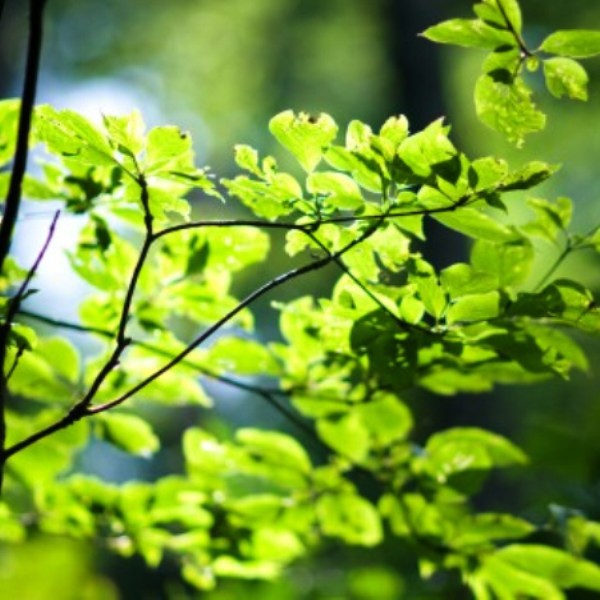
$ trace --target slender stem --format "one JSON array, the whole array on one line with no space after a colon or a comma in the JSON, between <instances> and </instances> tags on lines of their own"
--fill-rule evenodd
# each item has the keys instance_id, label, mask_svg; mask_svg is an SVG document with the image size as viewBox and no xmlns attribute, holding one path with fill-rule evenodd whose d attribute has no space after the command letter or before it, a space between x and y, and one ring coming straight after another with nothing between
<instances>
[{"instance_id":1,"label":"slender stem","mask_svg":"<svg viewBox=\"0 0 600 600\"><path fill-rule=\"evenodd\" d=\"M124 300L117 332L117 348L121 347L123 350L131 341L126 339L126 330L133 299L139 278L152 244L155 240L153 229L153 217L150 211L149 204L149 193L147 184L144 176L140 175L137 179L141 190L140 198L142 206L144 210L144 220L146 232L139 255L128 286Z\"/></svg>"},{"instance_id":2,"label":"slender stem","mask_svg":"<svg viewBox=\"0 0 600 600\"><path fill-rule=\"evenodd\" d=\"M206 220L194 221L169 227L154 233L154 240L178 231L211 227L217 228L238 227L245 226L286 231L294 230L306 232L313 231L322 225L329 224L363 222L392 219L413 216L427 216L441 213L452 212L477 200L477 196L468 195L447 206L434 208L420 208L395 212L388 212L383 214L342 216L319 219L302 224L259 220Z\"/></svg>"},{"instance_id":3,"label":"slender stem","mask_svg":"<svg viewBox=\"0 0 600 600\"><path fill-rule=\"evenodd\" d=\"M567 244L561 253L560 253L547 271L542 278L534 288L533 291L536 292L540 290L547 282L561 265L573 249L569 243Z\"/></svg>"},{"instance_id":4,"label":"slender stem","mask_svg":"<svg viewBox=\"0 0 600 600\"><path fill-rule=\"evenodd\" d=\"M19 348L15 357L14 362L9 371L5 373L5 365L9 339L12 323L28 290L30 283L38 269L48 249L54 234L60 212L56 211L50 226L46 238L38 255L17 292L8 305L7 313L4 321L0 327L0 452L0 494L2 489L4 466L6 459L5 449L7 429L6 424L6 402L8 393L7 384L23 352L23 347Z\"/></svg>"},{"instance_id":5,"label":"slender stem","mask_svg":"<svg viewBox=\"0 0 600 600\"><path fill-rule=\"evenodd\" d=\"M56 319L24 309L20 309L19 314L39 322L56 327L59 327L83 333L92 333L109 338L114 338L114 332L107 329L100 328L82 325L59 319Z\"/></svg>"},{"instance_id":6,"label":"slender stem","mask_svg":"<svg viewBox=\"0 0 600 600\"><path fill-rule=\"evenodd\" d=\"M235 307L189 344L186 348L160 368L120 396L113 400L96 406L89 406L90 402L102 381L116 364L111 357L99 374L89 390L82 399L78 401L66 415L52 424L17 443L5 450L5 460L42 439L73 424L83 418L109 410L121 404L181 362L199 345L219 330L239 312L270 291L298 277L322 268L372 235L377 230L377 223L343 248L331 255L284 273L268 282L250 294Z\"/></svg>"},{"instance_id":7,"label":"slender stem","mask_svg":"<svg viewBox=\"0 0 600 600\"><path fill-rule=\"evenodd\" d=\"M314 431L294 413L278 401L274 396L279 395L289 396L289 392L276 388L268 388L247 383L215 372L198 363L183 359L180 364L194 369L203 375L228 386L259 396L269 403L274 408L300 429L314 437ZM19 314L42 323L75 331L96 334L111 339L115 336L112 331L94 327L88 327L67 321L55 319L26 310L20 310ZM143 348L169 359L173 359L175 355L154 344L133 340L132 345Z\"/></svg>"},{"instance_id":8,"label":"slender stem","mask_svg":"<svg viewBox=\"0 0 600 600\"><path fill-rule=\"evenodd\" d=\"M14 318L20 309L20 305L27 292L28 288L40 265L48 249L55 232L58 219L60 215L60 211L56 211L51 221L46 238L32 266L28 272L19 289L9 304L3 328L9 330Z\"/></svg>"},{"instance_id":9,"label":"slender stem","mask_svg":"<svg viewBox=\"0 0 600 600\"><path fill-rule=\"evenodd\" d=\"M226 220L208 220L194 221L180 224L166 228L154 233L154 239L156 240L162 237L179 231L202 228L212 227L217 228L240 227L246 226L249 227L255 227L265 229L277 229L285 231L294 230L304 230L308 228L313 228L323 222L320 221L307 224L299 224L248 219L236 220L224 219Z\"/></svg>"},{"instance_id":10,"label":"slender stem","mask_svg":"<svg viewBox=\"0 0 600 600\"><path fill-rule=\"evenodd\" d=\"M528 57L533 56L532 52L528 49L522 35L518 32L508 16L508 15L504 6L502 0L497 0L498 7L506 23L509 30L515 39L518 45L520 50L523 57Z\"/></svg>"},{"instance_id":11,"label":"slender stem","mask_svg":"<svg viewBox=\"0 0 600 600\"><path fill-rule=\"evenodd\" d=\"M271 280L251 293L234 308L207 329L190 343L188 347L159 369L116 399L101 405L91 407L88 412L94 414L102 412L120 404L144 388L180 362L196 348L219 330L237 314L268 292L300 276L319 269L333 261L334 257L342 254L361 241L367 237L363 235L352 243L347 245L343 250L298 268L289 271Z\"/></svg>"},{"instance_id":12,"label":"slender stem","mask_svg":"<svg viewBox=\"0 0 600 600\"><path fill-rule=\"evenodd\" d=\"M370 290L368 286L361 281L344 262L341 257L332 257L333 261L340 269L344 273L381 309L392 318L398 327L404 331L415 329L422 329L410 324L400 318L396 315ZM324 251L331 256L331 253L328 249L325 244L320 241L314 233L306 231L305 233ZM382 215L382 222L386 216Z\"/></svg>"}]
</instances>

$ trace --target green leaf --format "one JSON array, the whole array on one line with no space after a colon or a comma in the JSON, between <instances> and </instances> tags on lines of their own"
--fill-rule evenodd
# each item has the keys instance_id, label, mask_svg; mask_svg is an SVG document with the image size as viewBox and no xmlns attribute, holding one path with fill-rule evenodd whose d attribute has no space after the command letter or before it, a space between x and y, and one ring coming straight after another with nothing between
<instances>
[{"instance_id":1,"label":"green leaf","mask_svg":"<svg viewBox=\"0 0 600 600\"><path fill-rule=\"evenodd\" d=\"M57 402L64 405L70 401L75 391L75 385L78 381L80 368L79 355L73 344L63 338L54 337L38 340L34 350L23 354L20 358L9 381L9 389L15 394L45 402Z\"/></svg>"},{"instance_id":2,"label":"green leaf","mask_svg":"<svg viewBox=\"0 0 600 600\"><path fill-rule=\"evenodd\" d=\"M526 190L536 186L546 180L560 168L558 166L539 161L532 161L516 171L512 172L506 177L501 186L502 191Z\"/></svg>"},{"instance_id":3,"label":"green leaf","mask_svg":"<svg viewBox=\"0 0 600 600\"><path fill-rule=\"evenodd\" d=\"M355 210L361 207L365 202L360 191L358 184L350 177L341 173L328 171L326 172L314 172L309 174L306 181L307 191L313 194L324 195L326 205L331 205L333 208L341 210Z\"/></svg>"},{"instance_id":4,"label":"green leaf","mask_svg":"<svg viewBox=\"0 0 600 600\"><path fill-rule=\"evenodd\" d=\"M133 110L130 114L122 116L103 116L103 121L111 143L118 151L130 157L136 157L143 150L145 141L144 136L145 127L141 113L137 110Z\"/></svg>"},{"instance_id":5,"label":"green leaf","mask_svg":"<svg viewBox=\"0 0 600 600\"><path fill-rule=\"evenodd\" d=\"M251 552L253 557L259 560L271 561L284 564L300 557L305 553L305 548L297 534L285 529L273 527L264 527L253 532L252 537L252 548Z\"/></svg>"},{"instance_id":6,"label":"green leaf","mask_svg":"<svg viewBox=\"0 0 600 600\"><path fill-rule=\"evenodd\" d=\"M273 579L279 574L280 568L280 564L272 561L262 561L240 560L231 556L220 555L214 562L212 566L214 573L220 576L254 580L257 579Z\"/></svg>"},{"instance_id":7,"label":"green leaf","mask_svg":"<svg viewBox=\"0 0 600 600\"><path fill-rule=\"evenodd\" d=\"M137 455L147 457L156 452L160 446L160 441L152 429L149 423L143 419L134 415L117 413L103 413L99 415L98 420L101 437L118 448L128 453Z\"/></svg>"},{"instance_id":8,"label":"green leaf","mask_svg":"<svg viewBox=\"0 0 600 600\"><path fill-rule=\"evenodd\" d=\"M522 227L529 235L540 237L554 244L560 242L562 236L567 235L567 229L570 223L572 215L572 203L569 198L560 197L553 203L546 200L533 198L528 200L528 204L533 211L536 218Z\"/></svg>"},{"instance_id":9,"label":"green leaf","mask_svg":"<svg viewBox=\"0 0 600 600\"><path fill-rule=\"evenodd\" d=\"M9 506L2 501L0 504L0 540L3 542L15 543L24 541L26 537L26 531L25 527L21 522L20 515L11 511Z\"/></svg>"},{"instance_id":10,"label":"green leaf","mask_svg":"<svg viewBox=\"0 0 600 600\"><path fill-rule=\"evenodd\" d=\"M222 182L231 195L240 199L242 203L249 207L255 215L269 219L274 219L280 216L287 215L294 211L294 203L303 197L302 189L294 178L284 173L279 173L274 175L270 182L256 181L244 176L239 176L232 180L223 180Z\"/></svg>"},{"instance_id":11,"label":"green leaf","mask_svg":"<svg viewBox=\"0 0 600 600\"><path fill-rule=\"evenodd\" d=\"M511 287L519 284L526 280L529 275L534 259L534 252L531 242L525 238L520 238L501 244L494 243L486 240L478 240L473 247L471 255L471 263L475 270L492 274L499 279L499 287Z\"/></svg>"},{"instance_id":12,"label":"green leaf","mask_svg":"<svg viewBox=\"0 0 600 600\"><path fill-rule=\"evenodd\" d=\"M519 448L503 437L488 431L477 428L460 427L446 430L435 434L430 437L425 447L425 456L421 459L416 459L418 464L442 483L448 480L451 476L468 471L484 471L496 467L503 467L527 463L527 457Z\"/></svg>"},{"instance_id":13,"label":"green leaf","mask_svg":"<svg viewBox=\"0 0 600 600\"><path fill-rule=\"evenodd\" d=\"M100 165L113 167L119 165L113 156L113 151L106 137L81 115L71 110L58 111L47 104L36 108L34 116L34 133L41 142L45 143L49 151L55 154L61 155L66 159L95 167Z\"/></svg>"},{"instance_id":14,"label":"green leaf","mask_svg":"<svg viewBox=\"0 0 600 600\"><path fill-rule=\"evenodd\" d=\"M492 157L484 157L473 161L470 166L468 172L469 181L472 187L478 191L485 190L498 187L503 181L508 173L508 166L506 161Z\"/></svg>"},{"instance_id":15,"label":"green leaf","mask_svg":"<svg viewBox=\"0 0 600 600\"><path fill-rule=\"evenodd\" d=\"M428 313L432 315L436 320L442 317L447 305L447 299L444 291L440 285L436 274L433 268L425 261L421 259L411 259L408 264L409 281L416 284L419 297Z\"/></svg>"},{"instance_id":16,"label":"green leaf","mask_svg":"<svg viewBox=\"0 0 600 600\"><path fill-rule=\"evenodd\" d=\"M68 470L72 465L76 455L82 449L89 439L89 424L85 421L81 421L69 427L59 431L11 457L11 468L16 473L19 480L32 489L41 488L55 481L58 475ZM19 442L56 422L64 416L64 410L47 409L34 414L18 414L12 411L7 412L7 447Z\"/></svg>"},{"instance_id":17,"label":"green leaf","mask_svg":"<svg viewBox=\"0 0 600 600\"><path fill-rule=\"evenodd\" d=\"M515 238L515 233L512 229L477 209L468 207L461 207L454 212L436 213L431 214L432 218L449 228L457 231L475 239L482 239L497 242L502 242L509 241Z\"/></svg>"},{"instance_id":18,"label":"green leaf","mask_svg":"<svg viewBox=\"0 0 600 600\"><path fill-rule=\"evenodd\" d=\"M148 174L155 174L159 175L173 171L193 169L193 160L192 141L189 133L181 131L178 127L170 126L162 126L151 129L147 137L146 154L144 162L144 171Z\"/></svg>"},{"instance_id":19,"label":"green leaf","mask_svg":"<svg viewBox=\"0 0 600 600\"><path fill-rule=\"evenodd\" d=\"M459 322L465 322L486 320L499 316L502 306L502 302L501 295L496 291L491 291L480 294L472 294L459 297L449 308L446 316L448 324L453 324Z\"/></svg>"},{"instance_id":20,"label":"green leaf","mask_svg":"<svg viewBox=\"0 0 600 600\"><path fill-rule=\"evenodd\" d=\"M439 165L446 163L458 153L448 137L449 127L443 125L443 119L438 119L419 132L405 139L398 148L398 156L417 176L425 178L429 177Z\"/></svg>"},{"instance_id":21,"label":"green leaf","mask_svg":"<svg viewBox=\"0 0 600 600\"><path fill-rule=\"evenodd\" d=\"M292 153L307 172L312 172L321 160L324 151L333 141L337 134L338 128L335 122L329 115L322 113L316 118L304 113L295 114L289 109L273 117L269 123L269 129L279 142Z\"/></svg>"},{"instance_id":22,"label":"green leaf","mask_svg":"<svg viewBox=\"0 0 600 600\"><path fill-rule=\"evenodd\" d=\"M398 400L394 395L383 392L378 392L371 401L357 406L352 409L353 414L357 415L362 425L370 433L372 446L384 448L397 441L405 438L412 428L413 424L412 414L406 405Z\"/></svg>"},{"instance_id":23,"label":"green leaf","mask_svg":"<svg viewBox=\"0 0 600 600\"><path fill-rule=\"evenodd\" d=\"M483 2L495 8L497 7L502 17L502 25L509 25L518 33L520 33L522 28L522 17L519 2L518 0L483 0ZM507 18L510 23L505 23Z\"/></svg>"},{"instance_id":24,"label":"green leaf","mask_svg":"<svg viewBox=\"0 0 600 600\"><path fill-rule=\"evenodd\" d=\"M589 80L588 74L578 61L568 58L557 57L549 59L543 61L543 66L545 79L548 90L556 97L560 98L564 96L574 99L585 101L588 99L587 85Z\"/></svg>"},{"instance_id":25,"label":"green leaf","mask_svg":"<svg viewBox=\"0 0 600 600\"><path fill-rule=\"evenodd\" d=\"M236 431L236 438L245 448L262 462L306 474L311 471L311 461L303 447L290 436L282 433L249 428L245 428Z\"/></svg>"},{"instance_id":26,"label":"green leaf","mask_svg":"<svg viewBox=\"0 0 600 600\"><path fill-rule=\"evenodd\" d=\"M406 116L402 115L398 116L389 117L382 126L379 133L380 137L392 142L395 151L400 144L408 137L409 129L409 124Z\"/></svg>"},{"instance_id":27,"label":"green leaf","mask_svg":"<svg viewBox=\"0 0 600 600\"><path fill-rule=\"evenodd\" d=\"M448 292L452 299L473 294L480 294L490 292L494 290L498 287L498 278L491 272L477 270L465 263L457 263L441 271L440 276L441 283Z\"/></svg>"},{"instance_id":28,"label":"green leaf","mask_svg":"<svg viewBox=\"0 0 600 600\"><path fill-rule=\"evenodd\" d=\"M359 416L354 411L340 417L332 417L325 419L319 419L317 422L317 431L320 437L332 448L342 456L350 459L355 462L360 462L364 460L368 454L370 449L370 438L369 433Z\"/></svg>"},{"instance_id":29,"label":"green leaf","mask_svg":"<svg viewBox=\"0 0 600 600\"><path fill-rule=\"evenodd\" d=\"M600 31L588 30L561 30L551 34L544 40L540 46L540 50L561 56L576 58L585 58L594 56L600 53Z\"/></svg>"},{"instance_id":30,"label":"green leaf","mask_svg":"<svg viewBox=\"0 0 600 600\"><path fill-rule=\"evenodd\" d=\"M472 47L492 49L507 45L514 45L515 41L512 35L508 31L492 27L480 20L452 19L430 27L424 31L422 35L433 42L452 44L467 47Z\"/></svg>"},{"instance_id":31,"label":"green leaf","mask_svg":"<svg viewBox=\"0 0 600 600\"><path fill-rule=\"evenodd\" d=\"M234 155L236 164L241 168L250 172L259 177L263 176L263 171L259 165L259 159L257 150L245 144L237 144L234 148Z\"/></svg>"},{"instance_id":32,"label":"green leaf","mask_svg":"<svg viewBox=\"0 0 600 600\"><path fill-rule=\"evenodd\" d=\"M4 166L12 159L15 149L18 122L20 107L20 101L15 99L0 100L0 167ZM5 194L0 195L3 199Z\"/></svg>"},{"instance_id":33,"label":"green leaf","mask_svg":"<svg viewBox=\"0 0 600 600\"><path fill-rule=\"evenodd\" d=\"M537 594L533 597L543 599L549 598L564 599L563 594L558 590L578 587L599 592L600 588L600 567L589 561L575 557L559 549L538 545L513 544L499 550L486 559L483 565L485 576L490 582L492 588L497 592L504 589L511 591L515 596Z\"/></svg>"},{"instance_id":34,"label":"green leaf","mask_svg":"<svg viewBox=\"0 0 600 600\"><path fill-rule=\"evenodd\" d=\"M233 372L240 375L277 375L280 371L280 367L270 352L264 346L253 340L230 337L223 337L216 341L210 349L208 357L208 364L216 369Z\"/></svg>"},{"instance_id":35,"label":"green leaf","mask_svg":"<svg viewBox=\"0 0 600 600\"><path fill-rule=\"evenodd\" d=\"M545 115L537 109L531 99L531 91L519 76L511 80L503 76L485 74L478 79L475 90L475 102L478 116L483 123L506 136L509 141L519 147L523 145L525 135L541 130L545 127L546 119ZM508 73L504 71L500 73Z\"/></svg>"},{"instance_id":36,"label":"green leaf","mask_svg":"<svg viewBox=\"0 0 600 600\"><path fill-rule=\"evenodd\" d=\"M534 532L536 528L529 522L511 515L490 513L481 513L483 514L470 515L462 519L457 523L455 535L451 538L451 545L455 548L465 548L471 546L476 546L500 540L506 540L526 537Z\"/></svg>"},{"instance_id":37,"label":"green leaf","mask_svg":"<svg viewBox=\"0 0 600 600\"><path fill-rule=\"evenodd\" d=\"M383 532L379 515L377 511L370 502L363 498L354 494L347 493L339 494L332 494L328 493L319 498L316 505L316 511L323 534L343 539L346 543L367 546L374 546L380 543L383 537Z\"/></svg>"}]
</instances>

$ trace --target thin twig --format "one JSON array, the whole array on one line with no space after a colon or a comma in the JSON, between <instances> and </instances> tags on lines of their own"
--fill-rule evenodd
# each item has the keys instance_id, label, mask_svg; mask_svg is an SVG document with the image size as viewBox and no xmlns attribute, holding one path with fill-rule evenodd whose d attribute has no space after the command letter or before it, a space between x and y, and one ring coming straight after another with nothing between
<instances>
[{"instance_id":1,"label":"thin twig","mask_svg":"<svg viewBox=\"0 0 600 600\"><path fill-rule=\"evenodd\" d=\"M180 364L198 371L202 375L226 385L258 396L262 398L300 429L314 437L314 431L303 421L273 396L278 395L289 396L289 392L276 388L269 388L248 383L218 373L206 367L188 359L184 359ZM55 319L26 310L21 310L19 314L25 317L50 325L84 333L93 333L110 339L114 338L114 333L109 330L93 327L88 327L67 321ZM154 344L141 341L133 340L130 344L150 351L169 359L174 359L173 353L169 352Z\"/></svg>"},{"instance_id":2,"label":"thin twig","mask_svg":"<svg viewBox=\"0 0 600 600\"><path fill-rule=\"evenodd\" d=\"M7 312L3 326L4 329L9 330L14 319L19 310L22 301L26 294L30 284L38 269L48 249L55 232L58 219L60 215L60 211L56 211L51 221L46 238L32 266L28 272L19 289L15 295L11 300Z\"/></svg>"},{"instance_id":3,"label":"thin twig","mask_svg":"<svg viewBox=\"0 0 600 600\"><path fill-rule=\"evenodd\" d=\"M370 290L368 286L361 281L344 262L341 257L332 257L333 262L380 308L395 322L398 327L404 331L415 329L423 332L428 331L408 323L396 315ZM312 232L304 231L324 252L331 256L332 253L328 250L327 246ZM384 216L386 215L382 215L382 221Z\"/></svg>"},{"instance_id":4,"label":"thin twig","mask_svg":"<svg viewBox=\"0 0 600 600\"><path fill-rule=\"evenodd\" d=\"M24 345L19 345L12 364L10 368L7 372L5 376L5 380L7 384L17 367L22 356L26 349Z\"/></svg>"},{"instance_id":5,"label":"thin twig","mask_svg":"<svg viewBox=\"0 0 600 600\"><path fill-rule=\"evenodd\" d=\"M117 331L117 348L123 349L131 342L126 337L126 330L133 299L139 278L152 244L155 239L153 231L153 218L149 206L149 193L147 184L144 176L140 175L137 180L141 190L140 198L144 213L144 220L146 232L139 255L128 286L122 308L121 315Z\"/></svg>"},{"instance_id":6,"label":"thin twig","mask_svg":"<svg viewBox=\"0 0 600 600\"><path fill-rule=\"evenodd\" d=\"M181 362L198 346L220 329L241 311L268 292L286 283L291 280L324 267L332 261L335 256L339 257L372 235L378 229L376 225L366 230L360 236L332 255L286 272L268 282L250 294L236 306L194 340L182 351L162 367L157 370L122 395L111 401L91 407L90 403L100 384L117 363L111 358L100 372L91 387L82 399L77 402L65 416L41 430L6 449L5 454L5 460L11 456L56 432L65 428L86 417L106 411L121 404L144 388Z\"/></svg>"},{"instance_id":7,"label":"thin twig","mask_svg":"<svg viewBox=\"0 0 600 600\"><path fill-rule=\"evenodd\" d=\"M539 291L549 280L561 265L573 249L568 243L563 250L558 256L549 268L541 279L533 289L533 293Z\"/></svg>"},{"instance_id":8,"label":"thin twig","mask_svg":"<svg viewBox=\"0 0 600 600\"><path fill-rule=\"evenodd\" d=\"M518 45L520 50L523 57L529 57L533 56L532 52L528 49L524 40L522 36L516 29L514 25L511 21L501 0L497 0L498 7L507 25L508 29L515 39Z\"/></svg>"},{"instance_id":9,"label":"thin twig","mask_svg":"<svg viewBox=\"0 0 600 600\"><path fill-rule=\"evenodd\" d=\"M90 407L89 413L96 414L119 405L179 363L197 347L204 342L225 325L236 315L268 292L300 276L322 268L334 260L335 256L340 256L366 239L375 232L376 227L371 227L360 236L340 250L321 259L289 271L276 277L255 290L224 316L212 325L189 344L187 348L166 364L144 380L116 399L101 405Z\"/></svg>"}]
</instances>

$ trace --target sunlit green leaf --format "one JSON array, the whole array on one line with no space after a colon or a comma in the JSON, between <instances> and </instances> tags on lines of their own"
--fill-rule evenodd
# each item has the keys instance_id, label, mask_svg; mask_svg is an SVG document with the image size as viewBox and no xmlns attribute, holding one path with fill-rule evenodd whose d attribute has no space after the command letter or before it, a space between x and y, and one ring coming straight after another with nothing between
<instances>
[{"instance_id":1,"label":"sunlit green leaf","mask_svg":"<svg viewBox=\"0 0 600 600\"><path fill-rule=\"evenodd\" d=\"M507 287L516 285L524 281L529 276L534 257L534 252L531 243L525 238L511 240L503 244L498 244L485 240L478 240L473 247L471 255L472 266L478 271L492 274L498 278L500 287Z\"/></svg>"},{"instance_id":2,"label":"sunlit green leaf","mask_svg":"<svg viewBox=\"0 0 600 600\"><path fill-rule=\"evenodd\" d=\"M138 110L134 110L128 115L122 117L105 115L103 119L110 141L118 151L131 157L137 156L142 150L144 146L144 134L145 126L141 114Z\"/></svg>"},{"instance_id":3,"label":"sunlit green leaf","mask_svg":"<svg viewBox=\"0 0 600 600\"><path fill-rule=\"evenodd\" d=\"M20 101L15 99L5 99L0 101L0 166L3 166L12 159L15 150L17 126L20 106ZM2 198L6 194L2 194Z\"/></svg>"},{"instance_id":4,"label":"sunlit green leaf","mask_svg":"<svg viewBox=\"0 0 600 600\"><path fill-rule=\"evenodd\" d=\"M104 413L99 417L98 421L102 438L128 453L144 456L148 456L154 453L160 446L160 442L158 438L147 421L134 415L118 413Z\"/></svg>"},{"instance_id":5,"label":"sunlit green leaf","mask_svg":"<svg viewBox=\"0 0 600 600\"><path fill-rule=\"evenodd\" d=\"M298 160L303 168L309 172L313 171L320 161L324 150L329 146L336 136L338 127L329 115L322 113L315 118L303 112L296 115L293 111L289 110L277 115L270 120L269 127L271 132L283 146L287 148Z\"/></svg>"},{"instance_id":6,"label":"sunlit green leaf","mask_svg":"<svg viewBox=\"0 0 600 600\"><path fill-rule=\"evenodd\" d=\"M346 543L368 546L377 545L381 541L383 534L379 516L375 508L368 501L361 497L353 494L324 494L317 502L316 510L321 527L326 535L342 538Z\"/></svg>"},{"instance_id":7,"label":"sunlit green leaf","mask_svg":"<svg viewBox=\"0 0 600 600\"><path fill-rule=\"evenodd\" d=\"M311 462L304 448L294 439L290 436L277 432L265 431L258 429L245 428L237 431L236 438L252 453L267 463L297 471L305 474L309 472L311 467Z\"/></svg>"},{"instance_id":8,"label":"sunlit green leaf","mask_svg":"<svg viewBox=\"0 0 600 600\"><path fill-rule=\"evenodd\" d=\"M574 99L585 101L588 97L587 86L589 78L585 69L574 59L557 57L543 61L544 75L548 89L555 97L560 98L564 96Z\"/></svg>"},{"instance_id":9,"label":"sunlit green leaf","mask_svg":"<svg viewBox=\"0 0 600 600\"><path fill-rule=\"evenodd\" d=\"M483 123L505 135L509 141L515 144L519 147L523 145L525 135L545 128L546 119L544 114L537 109L531 99L531 91L519 76L510 81L503 74L504 70L495 75L489 74L484 75L479 78L475 90L475 98L477 114Z\"/></svg>"},{"instance_id":10,"label":"sunlit green leaf","mask_svg":"<svg viewBox=\"0 0 600 600\"><path fill-rule=\"evenodd\" d=\"M493 27L480 20L452 19L433 26L424 31L422 35L428 39L435 42L451 44L468 47L487 48L492 49L509 44L514 44L514 39L508 31Z\"/></svg>"},{"instance_id":11,"label":"sunlit green leaf","mask_svg":"<svg viewBox=\"0 0 600 600\"><path fill-rule=\"evenodd\" d=\"M452 212L432 214L433 218L448 227L476 239L483 239L493 241L507 241L515 238L515 234L511 229L488 215L476 209L467 207L457 211Z\"/></svg>"},{"instance_id":12,"label":"sunlit green leaf","mask_svg":"<svg viewBox=\"0 0 600 600\"><path fill-rule=\"evenodd\" d=\"M307 179L307 189L310 193L324 195L326 203L338 209L345 210L353 210L359 208L365 203L357 183L350 177L341 173L331 172L315 172L310 174Z\"/></svg>"},{"instance_id":13,"label":"sunlit green leaf","mask_svg":"<svg viewBox=\"0 0 600 600\"><path fill-rule=\"evenodd\" d=\"M572 58L586 58L600 54L600 31L590 30L562 30L551 33L540 45L540 49L546 52Z\"/></svg>"},{"instance_id":14,"label":"sunlit green leaf","mask_svg":"<svg viewBox=\"0 0 600 600\"><path fill-rule=\"evenodd\" d=\"M434 434L429 439L425 448L426 455L423 459L423 468L437 478L439 482L444 482L451 476L467 471L484 471L496 467L502 467L526 463L527 459L524 453L510 441L503 437L483 429L462 427L451 429Z\"/></svg>"},{"instance_id":15,"label":"sunlit green leaf","mask_svg":"<svg viewBox=\"0 0 600 600\"><path fill-rule=\"evenodd\" d=\"M113 156L113 151L106 137L87 120L76 112L69 110L58 111L47 104L36 108L34 122L34 131L37 139L46 144L50 151L67 159L85 164L96 166L100 165L113 166L118 164Z\"/></svg>"}]
</instances>

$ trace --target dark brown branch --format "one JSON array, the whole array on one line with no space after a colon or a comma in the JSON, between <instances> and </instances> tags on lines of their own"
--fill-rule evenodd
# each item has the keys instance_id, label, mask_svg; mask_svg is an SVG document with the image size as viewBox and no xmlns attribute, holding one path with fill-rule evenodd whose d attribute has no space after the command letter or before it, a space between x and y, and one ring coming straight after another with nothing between
<instances>
[{"instance_id":1,"label":"dark brown branch","mask_svg":"<svg viewBox=\"0 0 600 600\"><path fill-rule=\"evenodd\" d=\"M91 387L82 399L75 404L68 414L52 424L8 448L5 452L5 460L11 456L54 433L71 425L83 418L109 410L121 404L157 379L166 372L184 360L192 351L225 325L236 315L266 293L298 277L322 268L369 237L376 231L378 224L374 224L354 240L335 253L321 259L289 271L271 280L250 294L235 307L200 335L180 353L145 379L117 398L103 404L91 407L89 404L100 384L116 364L111 357L100 372Z\"/></svg>"},{"instance_id":2,"label":"dark brown branch","mask_svg":"<svg viewBox=\"0 0 600 600\"><path fill-rule=\"evenodd\" d=\"M184 223L169 227L155 233L154 236L155 240L175 232L180 231L207 227L212 228L243 227L243 226L260 228L265 229L277 229L285 231L294 230L304 230L308 228L313 228L322 222L316 222L302 225L290 223L247 219L247 220L228 220L216 220L196 221Z\"/></svg>"},{"instance_id":3,"label":"dark brown branch","mask_svg":"<svg viewBox=\"0 0 600 600\"><path fill-rule=\"evenodd\" d=\"M141 191L140 198L144 213L144 221L146 232L138 258L129 283L124 300L117 332L117 348L121 348L121 352L130 342L126 337L126 330L133 299L139 278L152 244L155 239L153 231L153 217L150 211L149 204L149 195L147 183L143 175L140 175L136 180L140 186Z\"/></svg>"},{"instance_id":4,"label":"dark brown branch","mask_svg":"<svg viewBox=\"0 0 600 600\"><path fill-rule=\"evenodd\" d=\"M190 343L187 348L166 364L144 380L116 399L107 403L90 408L88 413L96 414L119 405L155 380L180 362L197 347L228 323L232 318L268 292L300 276L322 268L333 261L333 256L340 255L367 237L363 235L359 238L334 255L330 255L298 268L289 271L273 279L257 289L249 295L223 317L216 322ZM373 228L369 233L373 234Z\"/></svg>"},{"instance_id":5,"label":"dark brown branch","mask_svg":"<svg viewBox=\"0 0 600 600\"><path fill-rule=\"evenodd\" d=\"M259 396L270 404L274 409L280 413L297 427L312 437L316 436L314 431L297 415L275 398L276 395L290 396L288 392L274 387L269 388L248 383L215 372L195 362L185 359L180 363L196 370L202 375L228 386ZM25 310L21 310L19 314L23 316L45 324L85 333L93 333L111 339L115 336L111 331L99 328L82 326L76 323L52 318ZM174 355L154 344L140 341L133 340L131 344L143 348L169 359L173 359Z\"/></svg>"},{"instance_id":6,"label":"dark brown branch","mask_svg":"<svg viewBox=\"0 0 600 600\"><path fill-rule=\"evenodd\" d=\"M27 165L29 137L36 94L43 35L43 13L45 0L30 0L29 35L25 75L22 94L15 154L9 187L5 201L4 215L0 227L0 273L9 250L13 232L18 215L20 205L22 184Z\"/></svg>"}]
</instances>

